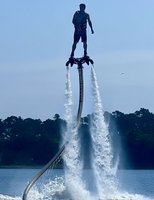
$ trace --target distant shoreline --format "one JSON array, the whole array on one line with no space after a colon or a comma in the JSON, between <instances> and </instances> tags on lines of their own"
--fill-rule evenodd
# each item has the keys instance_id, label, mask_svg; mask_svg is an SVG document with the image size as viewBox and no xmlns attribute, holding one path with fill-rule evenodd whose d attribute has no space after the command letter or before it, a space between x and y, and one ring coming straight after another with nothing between
<instances>
[{"instance_id":1,"label":"distant shoreline","mask_svg":"<svg viewBox=\"0 0 154 200\"><path fill-rule=\"evenodd\" d=\"M37 166L33 165L29 166L23 165L14 165L6 166L2 165L4 166L0 166L0 169L40 169L40 170L45 166L43 165L35 165ZM154 170L154 168L148 168L150 169L146 168L120 168L117 170ZM50 169L64 169L64 167L59 165L59 166L52 168ZM90 168L83 168L86 169L92 169Z\"/></svg>"},{"instance_id":2,"label":"distant shoreline","mask_svg":"<svg viewBox=\"0 0 154 200\"><path fill-rule=\"evenodd\" d=\"M23 165L14 165L6 166L2 165L4 166L0 166L0 169L41 169L45 166L43 165L29 166ZM58 166L53 169L63 169L63 167L59 166Z\"/></svg>"},{"instance_id":3,"label":"distant shoreline","mask_svg":"<svg viewBox=\"0 0 154 200\"><path fill-rule=\"evenodd\" d=\"M30 166L18 165L20 166L16 165L12 165L10 166L0 166L0 169L40 169L44 166Z\"/></svg>"}]
</instances>

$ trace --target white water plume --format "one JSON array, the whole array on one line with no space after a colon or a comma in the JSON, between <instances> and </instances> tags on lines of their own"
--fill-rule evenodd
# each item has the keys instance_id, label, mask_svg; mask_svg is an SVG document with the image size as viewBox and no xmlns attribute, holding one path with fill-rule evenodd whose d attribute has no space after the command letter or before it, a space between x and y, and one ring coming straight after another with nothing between
<instances>
[{"instance_id":1,"label":"white water plume","mask_svg":"<svg viewBox=\"0 0 154 200\"><path fill-rule=\"evenodd\" d=\"M91 122L91 134L93 145L93 167L97 184L97 186L98 192L100 197L103 198L111 194L116 191L115 171L112 165L112 161L113 157L112 150L109 138L109 134L107 125L105 122L103 114L101 98L100 99L99 89L95 72L93 66L91 72L92 85L92 89L94 105L94 112Z\"/></svg>"},{"instance_id":2,"label":"white water plume","mask_svg":"<svg viewBox=\"0 0 154 200\"><path fill-rule=\"evenodd\" d=\"M74 119L73 121L72 108L73 103L72 98L72 92L70 76L69 70L67 67L67 72L66 76L67 80L66 85L66 89L65 93L67 102L66 101L65 107L66 111L65 112L65 119L67 123L67 130L65 134L65 140L67 144L65 148L64 159L66 165L66 169L67 168L72 171L75 171L76 167L79 167L77 171L78 171L78 177L80 173L79 170L81 170L81 165L78 158L79 154L79 142L77 128L74 128L75 126L76 121Z\"/></svg>"},{"instance_id":3,"label":"white water plume","mask_svg":"<svg viewBox=\"0 0 154 200\"><path fill-rule=\"evenodd\" d=\"M59 176L61 177L56 177L48 182L48 183L43 184L35 186L36 187L33 187L29 194L28 199L29 200L39 200L37 199L44 200L50 199L53 200L58 200L64 196L66 191L65 181L63 176Z\"/></svg>"},{"instance_id":4,"label":"white water plume","mask_svg":"<svg viewBox=\"0 0 154 200\"><path fill-rule=\"evenodd\" d=\"M82 160L80 156L80 142L78 136L78 126L76 126L76 122L77 123L75 119L73 119L72 110L72 104L73 106L72 97L72 93L70 77L69 69L67 67L67 72L66 76L67 78L66 89L66 93L65 91L67 101L65 105L66 111L65 120L66 118L67 126L67 130L65 138L65 141L68 141L65 150L64 156L63 156L65 164L65 172L66 186L71 195L73 199L74 200L78 200L82 199L83 200L90 199L90 197L89 192L85 189L85 185L82 181L82 176L83 164L81 160Z\"/></svg>"},{"instance_id":5,"label":"white water plume","mask_svg":"<svg viewBox=\"0 0 154 200\"><path fill-rule=\"evenodd\" d=\"M72 108L73 103L72 98L72 93L71 82L69 68L67 68L66 79L66 85L65 94L66 98L65 111L65 119L67 123L67 130L70 130L74 127L72 126L73 124ZM65 133L65 142L68 141L68 134L66 135Z\"/></svg>"}]
</instances>

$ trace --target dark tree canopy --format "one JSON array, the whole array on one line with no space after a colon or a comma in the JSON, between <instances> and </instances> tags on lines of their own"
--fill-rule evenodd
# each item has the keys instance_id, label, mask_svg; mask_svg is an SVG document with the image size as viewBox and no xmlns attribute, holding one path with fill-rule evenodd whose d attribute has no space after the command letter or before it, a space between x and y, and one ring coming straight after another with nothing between
<instances>
[{"instance_id":1,"label":"dark tree canopy","mask_svg":"<svg viewBox=\"0 0 154 200\"><path fill-rule=\"evenodd\" d=\"M43 165L47 163L55 154L58 150L63 136L62 136L66 129L66 124L65 120L61 119L59 114L55 114L53 119L49 119L42 121L39 119L33 119L29 118L23 119L21 117L11 116L3 120L0 120L0 166L13 166L17 165L28 166ZM105 119L107 124L108 124L111 141L112 146L114 151L113 152L115 157L118 155L120 158L119 167L122 168L145 169L154 169L154 114L147 109L141 108L140 110L129 114L125 114L119 111L116 111L112 113L106 112L104 114ZM88 115L81 119L81 123L79 129L79 133L81 140L81 150L84 154L85 167L90 167L90 150L92 146L89 128L90 128L90 123L94 115Z\"/></svg>"}]
</instances>

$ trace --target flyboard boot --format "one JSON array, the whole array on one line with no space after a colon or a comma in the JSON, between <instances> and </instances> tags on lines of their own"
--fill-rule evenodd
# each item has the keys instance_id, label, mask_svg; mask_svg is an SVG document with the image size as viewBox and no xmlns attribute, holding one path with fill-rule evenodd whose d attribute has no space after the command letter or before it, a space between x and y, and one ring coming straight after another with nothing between
<instances>
[{"instance_id":1,"label":"flyboard boot","mask_svg":"<svg viewBox=\"0 0 154 200\"><path fill-rule=\"evenodd\" d=\"M87 55L87 51L85 49L84 51L84 57L83 57L85 62L86 62L87 65L89 65L89 61L92 65L94 63L92 59L89 59L91 58Z\"/></svg>"},{"instance_id":2,"label":"flyboard boot","mask_svg":"<svg viewBox=\"0 0 154 200\"><path fill-rule=\"evenodd\" d=\"M70 63L71 67L72 67L74 63L75 58L74 57L74 53L72 52L69 59L66 63L66 65L67 67Z\"/></svg>"}]
</instances>

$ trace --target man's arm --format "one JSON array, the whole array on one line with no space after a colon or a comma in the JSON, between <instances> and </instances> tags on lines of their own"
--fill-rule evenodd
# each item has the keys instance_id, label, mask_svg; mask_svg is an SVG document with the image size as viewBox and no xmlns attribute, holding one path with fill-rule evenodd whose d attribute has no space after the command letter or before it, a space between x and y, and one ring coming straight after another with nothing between
<instances>
[{"instance_id":1,"label":"man's arm","mask_svg":"<svg viewBox=\"0 0 154 200\"><path fill-rule=\"evenodd\" d=\"M74 25L75 26L77 26L76 17L77 17L77 13L76 11L73 17L72 22Z\"/></svg>"},{"instance_id":2,"label":"man's arm","mask_svg":"<svg viewBox=\"0 0 154 200\"><path fill-rule=\"evenodd\" d=\"M87 16L88 23L91 29L92 35L94 32L91 20L90 19L90 15L88 13Z\"/></svg>"}]
</instances>

